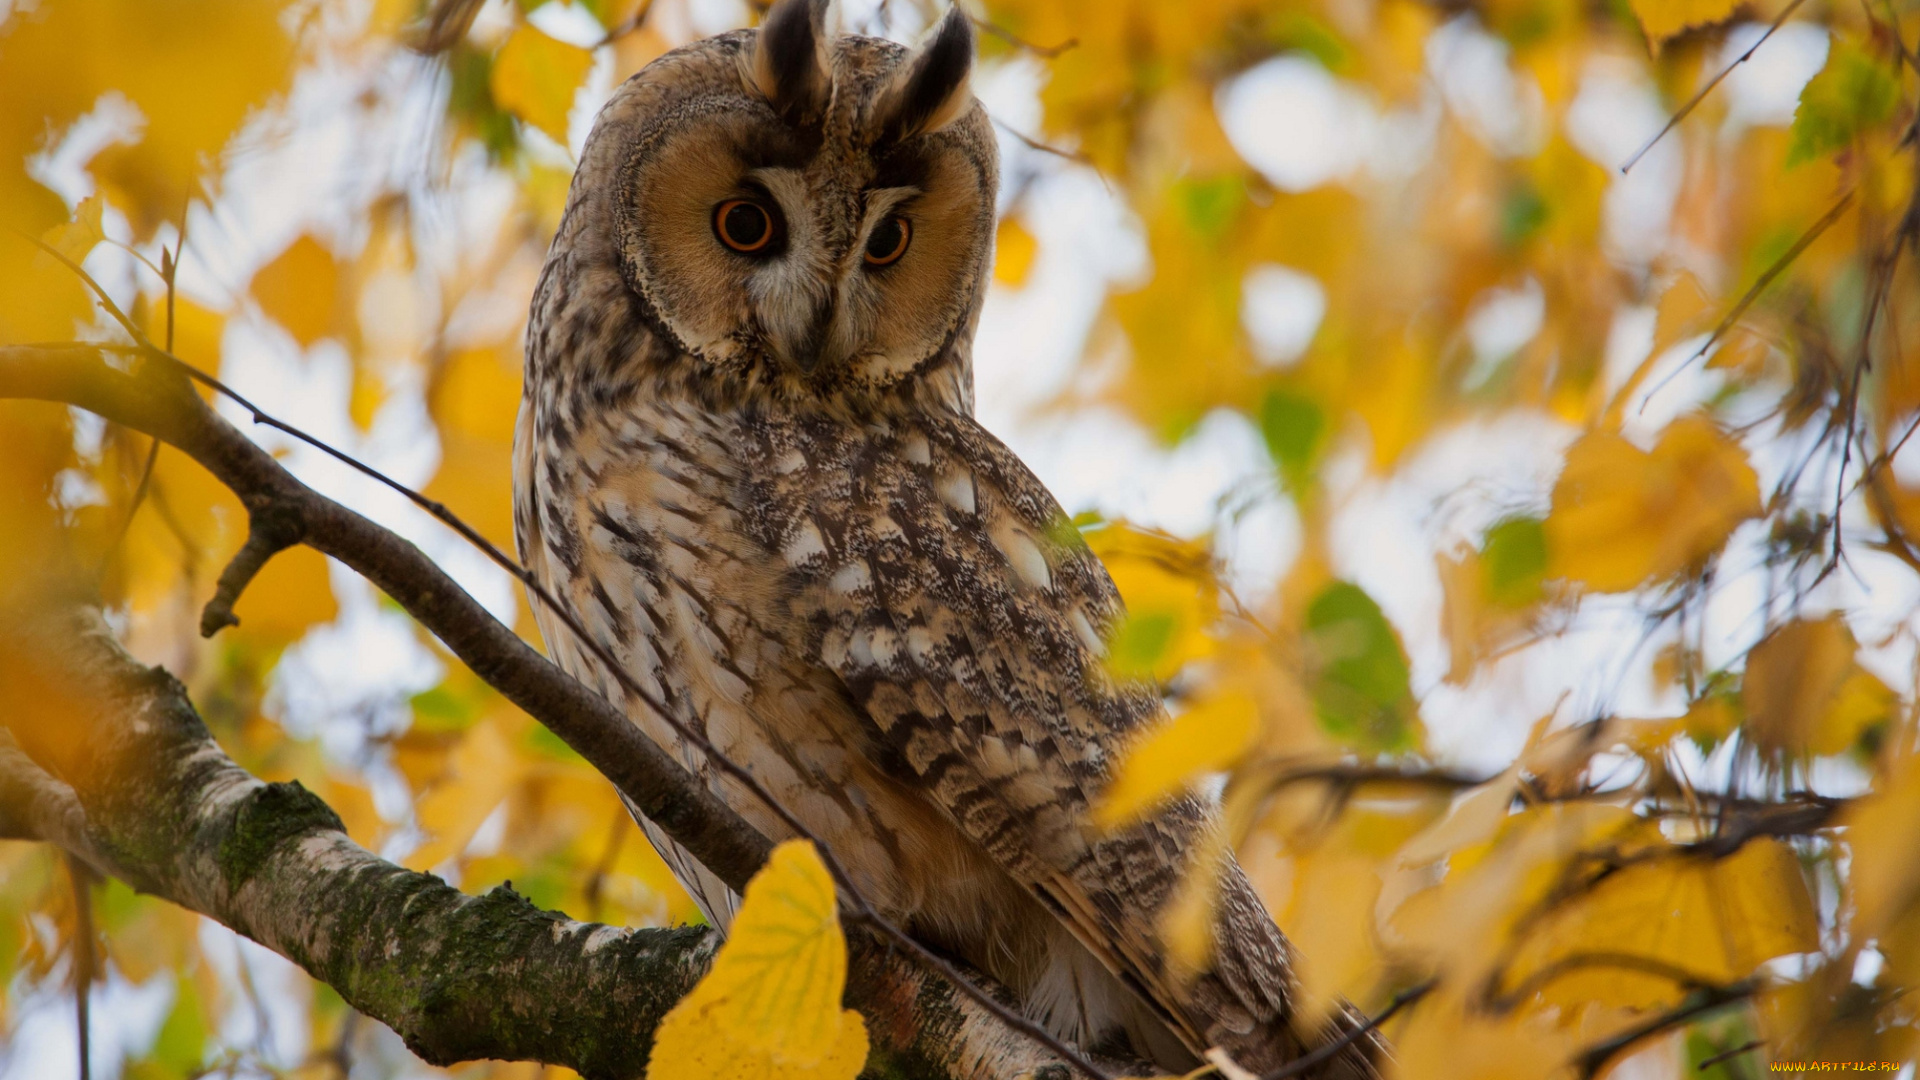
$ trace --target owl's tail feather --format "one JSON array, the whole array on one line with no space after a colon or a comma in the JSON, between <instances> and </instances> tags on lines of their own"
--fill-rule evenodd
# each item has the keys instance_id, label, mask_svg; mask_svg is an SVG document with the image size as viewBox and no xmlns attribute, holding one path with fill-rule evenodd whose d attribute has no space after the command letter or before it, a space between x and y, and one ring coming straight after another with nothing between
<instances>
[{"instance_id":1,"label":"owl's tail feather","mask_svg":"<svg viewBox=\"0 0 1920 1080\"><path fill-rule=\"evenodd\" d=\"M663 830L646 817L632 802L622 795L622 801L635 821L639 824L649 841L706 918L708 924L726 936L742 899L716 875Z\"/></svg>"},{"instance_id":2,"label":"owl's tail feather","mask_svg":"<svg viewBox=\"0 0 1920 1080\"><path fill-rule=\"evenodd\" d=\"M1209 969L1201 974L1183 996L1186 1012L1201 1022L1209 1045L1220 1047L1240 1065L1263 1075L1363 1026L1366 1019L1344 1004L1318 1033L1298 1029L1293 1008L1293 950L1252 889L1236 861L1228 856L1222 869L1214 923L1214 952ZM1310 1080L1378 1080L1382 1043L1370 1033L1351 1039L1346 1047L1304 1075Z\"/></svg>"},{"instance_id":3,"label":"owl's tail feather","mask_svg":"<svg viewBox=\"0 0 1920 1080\"><path fill-rule=\"evenodd\" d=\"M1215 1046L1222 1049L1238 1064L1261 1075L1299 1059L1314 1046L1339 1038L1365 1021L1349 1011L1337 1014L1325 1033L1301 1032L1294 1027L1292 950L1230 855L1221 872L1214 922L1214 947L1209 967L1191 978L1179 980L1164 962L1165 948L1157 933L1140 931L1158 920L1101 918L1108 908L1071 877L1059 874L1040 886L1075 937L1134 990L1171 1035L1196 1059ZM1378 1080L1379 1041L1369 1036L1359 1038L1306 1075L1306 1080ZM1154 1025L1128 1023L1136 1047L1167 1068L1179 1056L1164 1047L1150 1048L1139 1036Z\"/></svg>"}]
</instances>

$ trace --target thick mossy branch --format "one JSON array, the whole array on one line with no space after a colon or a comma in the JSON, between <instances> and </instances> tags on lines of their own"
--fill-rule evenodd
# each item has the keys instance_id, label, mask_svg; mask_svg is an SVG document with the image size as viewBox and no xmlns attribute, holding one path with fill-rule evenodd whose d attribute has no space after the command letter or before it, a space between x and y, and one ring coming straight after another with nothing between
<instances>
[{"instance_id":1,"label":"thick mossy branch","mask_svg":"<svg viewBox=\"0 0 1920 1080\"><path fill-rule=\"evenodd\" d=\"M177 680L128 659L93 612L81 609L27 626L17 619L0 649L57 677L71 692L19 701L3 718L8 735L0 743L0 819L17 825L8 831L80 846L100 868L145 890L203 913L287 957L335 989L355 1008L392 1026L422 1058L439 1065L480 1058L529 1059L565 1065L591 1077L637 1077L659 1021L706 969L718 937L705 928L627 930L578 922L538 908L505 887L473 898L437 878L389 864L349 840L336 813L298 783L263 783L241 770L214 745ZM62 783L39 766L57 759L71 775ZM50 812L62 815L60 828L31 829Z\"/></svg>"}]
</instances>

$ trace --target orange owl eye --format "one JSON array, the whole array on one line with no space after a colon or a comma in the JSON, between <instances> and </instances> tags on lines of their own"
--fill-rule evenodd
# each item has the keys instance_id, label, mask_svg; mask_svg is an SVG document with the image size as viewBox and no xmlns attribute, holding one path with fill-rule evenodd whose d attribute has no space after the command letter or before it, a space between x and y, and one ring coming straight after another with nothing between
<instances>
[{"instance_id":1,"label":"orange owl eye","mask_svg":"<svg viewBox=\"0 0 1920 1080\"><path fill-rule=\"evenodd\" d=\"M905 217L893 216L881 222L869 236L864 255L865 263L876 266L888 265L898 260L908 248L911 237L911 225Z\"/></svg>"},{"instance_id":2,"label":"orange owl eye","mask_svg":"<svg viewBox=\"0 0 1920 1080\"><path fill-rule=\"evenodd\" d=\"M716 235L728 247L737 252L751 254L766 249L776 234L774 220L768 210L758 203L746 200L727 200L715 209L713 222Z\"/></svg>"}]
</instances>

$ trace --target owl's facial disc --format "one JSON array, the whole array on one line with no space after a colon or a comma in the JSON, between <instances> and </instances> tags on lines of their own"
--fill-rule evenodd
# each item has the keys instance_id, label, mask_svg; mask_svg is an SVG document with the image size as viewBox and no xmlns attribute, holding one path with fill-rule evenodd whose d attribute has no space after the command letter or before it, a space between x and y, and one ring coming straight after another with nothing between
<instances>
[{"instance_id":1,"label":"owl's facial disc","mask_svg":"<svg viewBox=\"0 0 1920 1080\"><path fill-rule=\"evenodd\" d=\"M633 153L628 189L631 274L655 313L689 352L725 369L766 365L824 387L854 382L878 387L897 383L970 334L991 252L995 182L992 133L965 84L972 53L971 25L956 8L926 45L911 54L875 39L849 38L822 44L818 0L781 0L741 56L737 87L724 85L678 101L673 118Z\"/></svg>"}]
</instances>

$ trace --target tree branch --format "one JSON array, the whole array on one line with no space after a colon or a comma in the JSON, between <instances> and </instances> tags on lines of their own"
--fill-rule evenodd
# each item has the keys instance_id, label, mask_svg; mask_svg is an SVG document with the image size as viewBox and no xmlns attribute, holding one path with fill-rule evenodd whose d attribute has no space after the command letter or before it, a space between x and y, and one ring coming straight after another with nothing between
<instances>
[{"instance_id":1,"label":"tree branch","mask_svg":"<svg viewBox=\"0 0 1920 1080\"><path fill-rule=\"evenodd\" d=\"M235 765L213 741L177 679L128 658L94 609L57 604L51 614L8 613L0 660L15 693L0 721L0 835L50 841L104 873L213 918L295 962L362 1012L390 1025L425 1061L443 1065L482 1058L524 1059L564 1065L592 1078L641 1075L659 1021L705 972L719 937L707 927L623 930L542 911L504 885L476 898L379 858L348 839L335 812L298 783L263 783ZM935 978L866 938L854 938L848 1004L864 1012L873 1035L875 1072L940 1080L1066 1071Z\"/></svg>"}]
</instances>

